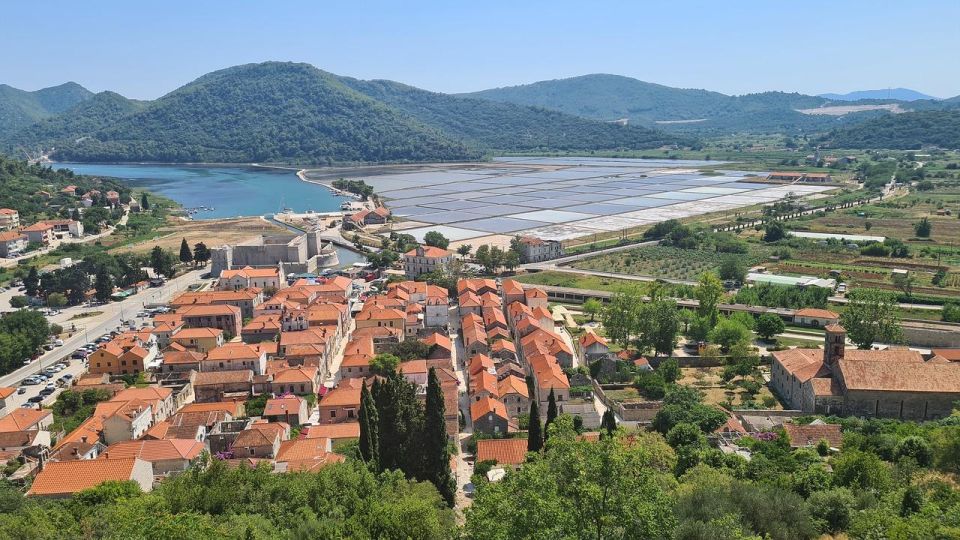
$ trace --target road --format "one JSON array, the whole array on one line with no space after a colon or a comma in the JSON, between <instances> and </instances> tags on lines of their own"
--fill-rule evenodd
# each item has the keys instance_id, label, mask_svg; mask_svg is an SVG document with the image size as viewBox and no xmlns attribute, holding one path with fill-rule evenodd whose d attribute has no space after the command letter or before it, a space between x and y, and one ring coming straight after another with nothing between
<instances>
[{"instance_id":1,"label":"road","mask_svg":"<svg viewBox=\"0 0 960 540\"><path fill-rule=\"evenodd\" d=\"M145 304L164 303L191 284L200 280L200 275L208 270L198 269L186 273L169 281L161 288L148 289L125 300L118 302L112 302L92 309L79 306L64 310L59 315L52 317L49 321L62 325L66 332L70 332L74 324L76 328L72 334L64 340L64 345L44 354L30 364L0 378L0 386L18 386L23 378L38 373L43 369L70 355L81 346L100 336L120 326L122 320L130 320L135 318L135 314L142 310ZM70 320L75 315L85 312L97 311L101 313L85 318Z\"/></svg>"}]
</instances>

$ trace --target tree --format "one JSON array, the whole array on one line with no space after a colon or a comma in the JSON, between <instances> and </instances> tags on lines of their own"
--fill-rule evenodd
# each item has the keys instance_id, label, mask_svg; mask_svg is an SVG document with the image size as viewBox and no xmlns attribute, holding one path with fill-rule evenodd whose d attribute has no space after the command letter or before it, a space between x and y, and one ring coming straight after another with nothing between
<instances>
[{"instance_id":1,"label":"tree","mask_svg":"<svg viewBox=\"0 0 960 540\"><path fill-rule=\"evenodd\" d=\"M371 394L365 383L361 389L361 401L358 415L358 419L360 427L359 451L362 458L375 472L380 470L379 450L378 417L376 407Z\"/></svg>"},{"instance_id":2,"label":"tree","mask_svg":"<svg viewBox=\"0 0 960 540\"><path fill-rule=\"evenodd\" d=\"M182 238L179 253L179 258L180 262L185 264L193 261L194 257L187 242L185 238Z\"/></svg>"},{"instance_id":3,"label":"tree","mask_svg":"<svg viewBox=\"0 0 960 540\"><path fill-rule=\"evenodd\" d=\"M450 241L441 233L437 231L428 231L424 236L424 244L428 246L437 247L445 249L449 246Z\"/></svg>"},{"instance_id":4,"label":"tree","mask_svg":"<svg viewBox=\"0 0 960 540\"><path fill-rule=\"evenodd\" d=\"M540 422L539 405L538 400L531 391L531 401L528 425L528 441L527 448L528 452L538 452L542 449L543 441L542 427ZM532 378L528 375L527 380L528 387L532 387Z\"/></svg>"},{"instance_id":5,"label":"tree","mask_svg":"<svg viewBox=\"0 0 960 540\"><path fill-rule=\"evenodd\" d=\"M147 192L143 192L141 195L141 199L140 204L141 210L145 211L149 211L150 209L150 205Z\"/></svg>"},{"instance_id":6,"label":"tree","mask_svg":"<svg viewBox=\"0 0 960 540\"><path fill-rule=\"evenodd\" d=\"M703 396L701 392L695 388L679 385L675 385L668 390L664 398L662 407L655 416L652 422L652 427L657 431L663 434L667 433L676 425L680 423L689 423L697 425L704 433L711 433L725 422L727 418L723 412L716 408L702 403Z\"/></svg>"},{"instance_id":7,"label":"tree","mask_svg":"<svg viewBox=\"0 0 960 540\"><path fill-rule=\"evenodd\" d=\"M23 282L26 295L32 297L37 296L39 292L40 280L38 271L35 266L31 266L27 276L23 278Z\"/></svg>"},{"instance_id":8,"label":"tree","mask_svg":"<svg viewBox=\"0 0 960 540\"><path fill-rule=\"evenodd\" d=\"M376 374L385 376L391 374L395 374L401 362L400 358L392 354L385 353L381 354L378 354L371 359L370 364L372 371Z\"/></svg>"},{"instance_id":9,"label":"tree","mask_svg":"<svg viewBox=\"0 0 960 540\"><path fill-rule=\"evenodd\" d=\"M730 280L742 283L746 280L747 268L740 258L736 256L728 256L723 260L719 269L719 277L723 280Z\"/></svg>"},{"instance_id":10,"label":"tree","mask_svg":"<svg viewBox=\"0 0 960 540\"><path fill-rule=\"evenodd\" d=\"M209 259L211 255L209 250L206 245L202 241L195 244L193 251L194 261L196 265L204 266Z\"/></svg>"},{"instance_id":11,"label":"tree","mask_svg":"<svg viewBox=\"0 0 960 540\"><path fill-rule=\"evenodd\" d=\"M666 383L674 383L681 378L681 370L678 361L672 357L661 362L656 370Z\"/></svg>"},{"instance_id":12,"label":"tree","mask_svg":"<svg viewBox=\"0 0 960 540\"><path fill-rule=\"evenodd\" d=\"M813 493L808 500L812 516L819 524L819 528L825 533L835 533L844 531L848 529L854 509L855 499L850 490L842 487Z\"/></svg>"},{"instance_id":13,"label":"tree","mask_svg":"<svg viewBox=\"0 0 960 540\"><path fill-rule=\"evenodd\" d=\"M594 298L589 298L582 304L582 311L590 316L590 320L592 323L595 319L596 315L600 313L602 309L602 303L598 299Z\"/></svg>"},{"instance_id":14,"label":"tree","mask_svg":"<svg viewBox=\"0 0 960 540\"><path fill-rule=\"evenodd\" d=\"M550 426L558 418L558 410L555 393L553 388L551 388L548 399L548 406L546 420L544 424L544 441L548 440L550 433Z\"/></svg>"},{"instance_id":15,"label":"tree","mask_svg":"<svg viewBox=\"0 0 960 540\"><path fill-rule=\"evenodd\" d=\"M920 221L914 224L915 237L924 238L929 238L931 234L932 230L932 225L927 217L923 217Z\"/></svg>"},{"instance_id":16,"label":"tree","mask_svg":"<svg viewBox=\"0 0 960 540\"><path fill-rule=\"evenodd\" d=\"M606 436L608 437L613 435L616 430L617 426L615 415L611 409L607 408L603 414L600 427L601 437Z\"/></svg>"},{"instance_id":17,"label":"tree","mask_svg":"<svg viewBox=\"0 0 960 540\"><path fill-rule=\"evenodd\" d=\"M469 244L462 244L456 248L456 252L463 257L468 256L472 250L472 246Z\"/></svg>"},{"instance_id":18,"label":"tree","mask_svg":"<svg viewBox=\"0 0 960 540\"><path fill-rule=\"evenodd\" d=\"M380 384L373 387L372 395L378 415L379 453L381 468L385 470L395 469L400 470L409 478L424 478L424 450L421 439L423 431L423 408L418 398L415 386L395 371L387 373Z\"/></svg>"},{"instance_id":19,"label":"tree","mask_svg":"<svg viewBox=\"0 0 960 540\"><path fill-rule=\"evenodd\" d=\"M525 464L518 471L510 473L503 481L482 486L466 516L464 535L465 540L528 538L608 539L670 538L676 523L670 497L664 490L671 480L670 473L674 465L673 452L659 437L640 431L631 444L619 436L605 437L599 442L578 441L571 417L562 414L555 424L547 449L541 458Z\"/></svg>"},{"instance_id":20,"label":"tree","mask_svg":"<svg viewBox=\"0 0 960 540\"><path fill-rule=\"evenodd\" d=\"M64 306L67 304L67 300L66 296L60 293L49 293L46 298L46 303L48 307L55 308L59 308Z\"/></svg>"},{"instance_id":21,"label":"tree","mask_svg":"<svg viewBox=\"0 0 960 540\"><path fill-rule=\"evenodd\" d=\"M889 467L876 454L855 450L846 450L833 458L832 464L834 471L834 484L840 486L879 492L886 490L890 485L892 481Z\"/></svg>"},{"instance_id":22,"label":"tree","mask_svg":"<svg viewBox=\"0 0 960 540\"><path fill-rule=\"evenodd\" d=\"M928 467L932 464L933 458L933 452L930 443L922 437L914 435L906 437L897 443L894 452L895 457L899 460L905 457L913 458L920 467Z\"/></svg>"},{"instance_id":23,"label":"tree","mask_svg":"<svg viewBox=\"0 0 960 540\"><path fill-rule=\"evenodd\" d=\"M450 465L450 453L448 447L448 438L446 429L444 395L435 369L431 367L428 373L428 379L424 420L424 428L422 440L424 459L425 479L433 483L449 506L453 507L456 488L456 484L451 474Z\"/></svg>"},{"instance_id":24,"label":"tree","mask_svg":"<svg viewBox=\"0 0 960 540\"><path fill-rule=\"evenodd\" d=\"M155 246L151 251L150 256L150 265L156 273L169 277L172 275L172 263L170 255L159 246Z\"/></svg>"},{"instance_id":25,"label":"tree","mask_svg":"<svg viewBox=\"0 0 960 540\"><path fill-rule=\"evenodd\" d=\"M752 336L750 330L739 322L728 318L721 318L710 333L709 336L710 341L720 346L723 352L728 352L733 344L745 341L749 342Z\"/></svg>"},{"instance_id":26,"label":"tree","mask_svg":"<svg viewBox=\"0 0 960 540\"><path fill-rule=\"evenodd\" d=\"M657 355L670 355L677 346L677 339L681 329L681 317L675 300L655 300L643 308L642 315L638 320L644 337L642 344L653 348Z\"/></svg>"},{"instance_id":27,"label":"tree","mask_svg":"<svg viewBox=\"0 0 960 540\"><path fill-rule=\"evenodd\" d=\"M107 272L101 271L96 274L95 281L95 296L98 301L103 302L107 302L111 297L113 293L114 285L112 277Z\"/></svg>"},{"instance_id":28,"label":"tree","mask_svg":"<svg viewBox=\"0 0 960 540\"><path fill-rule=\"evenodd\" d=\"M757 319L756 330L758 335L765 340L769 341L775 336L784 332L785 330L785 324L781 318L781 317L771 313L764 313Z\"/></svg>"},{"instance_id":29,"label":"tree","mask_svg":"<svg viewBox=\"0 0 960 540\"><path fill-rule=\"evenodd\" d=\"M608 337L615 343L623 347L629 346L631 338L636 332L640 313L644 307L643 298L638 288L629 286L614 293L602 313L602 321Z\"/></svg>"},{"instance_id":30,"label":"tree","mask_svg":"<svg viewBox=\"0 0 960 540\"><path fill-rule=\"evenodd\" d=\"M506 269L511 272L515 270L520 264L520 257L518 253L512 250L508 250L503 257L503 264Z\"/></svg>"},{"instance_id":31,"label":"tree","mask_svg":"<svg viewBox=\"0 0 960 540\"><path fill-rule=\"evenodd\" d=\"M724 293L724 288L722 283L716 275L710 272L703 272L698 280L698 284L694 292L695 297L699 303L697 310L697 314L708 321L709 327L712 328L716 325L719 315L718 304Z\"/></svg>"},{"instance_id":32,"label":"tree","mask_svg":"<svg viewBox=\"0 0 960 540\"><path fill-rule=\"evenodd\" d=\"M846 309L841 316L840 321L842 325L846 330L850 339L862 349L868 349L875 343L879 342L896 344L902 342L902 330L897 312L896 296L891 293L873 289L858 288L850 292L847 296L849 301Z\"/></svg>"},{"instance_id":33,"label":"tree","mask_svg":"<svg viewBox=\"0 0 960 540\"><path fill-rule=\"evenodd\" d=\"M764 230L763 241L770 243L783 239L786 235L786 231L782 223L778 221L772 221L765 224Z\"/></svg>"}]
</instances>

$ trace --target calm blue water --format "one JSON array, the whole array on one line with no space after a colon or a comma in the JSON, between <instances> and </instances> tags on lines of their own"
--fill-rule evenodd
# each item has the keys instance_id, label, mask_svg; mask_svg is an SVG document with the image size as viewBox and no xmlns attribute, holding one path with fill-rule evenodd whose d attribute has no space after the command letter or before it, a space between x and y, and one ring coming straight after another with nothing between
<instances>
[{"instance_id":1,"label":"calm blue water","mask_svg":"<svg viewBox=\"0 0 960 540\"><path fill-rule=\"evenodd\" d=\"M131 165L55 163L54 168L68 168L79 174L114 177L124 181L131 186L145 188L178 202L185 208L212 207L213 211L199 211L192 216L197 219L206 219L273 214L287 207L299 212L313 210L318 212L337 211L344 198L334 195L325 187L300 181L294 171L245 167L215 167L172 165Z\"/></svg>"}]
</instances>

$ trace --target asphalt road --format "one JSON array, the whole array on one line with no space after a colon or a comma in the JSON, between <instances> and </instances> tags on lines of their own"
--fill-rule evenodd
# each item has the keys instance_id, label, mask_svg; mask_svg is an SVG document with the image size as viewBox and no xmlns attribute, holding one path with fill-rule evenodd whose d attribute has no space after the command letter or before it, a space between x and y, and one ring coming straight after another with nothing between
<instances>
[{"instance_id":1,"label":"asphalt road","mask_svg":"<svg viewBox=\"0 0 960 540\"><path fill-rule=\"evenodd\" d=\"M35 374L69 356L83 345L119 327L122 319L127 321L136 319L136 314L142 310L145 304L164 303L192 283L200 281L199 277L207 269L199 269L187 273L167 282L163 287L148 289L125 300L91 308L80 306L65 309L58 315L49 318L50 322L60 324L68 334L74 325L76 329L64 340L64 345L47 352L35 360L15 371L0 378L0 386L18 386L25 377ZM94 311L102 313L86 318L71 319L84 311L89 312ZM146 318L139 322L147 322Z\"/></svg>"}]
</instances>

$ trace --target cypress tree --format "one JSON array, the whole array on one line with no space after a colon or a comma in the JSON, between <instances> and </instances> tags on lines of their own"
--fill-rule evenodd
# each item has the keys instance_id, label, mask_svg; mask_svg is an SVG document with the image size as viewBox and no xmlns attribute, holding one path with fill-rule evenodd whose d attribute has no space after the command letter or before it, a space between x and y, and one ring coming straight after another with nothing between
<instances>
[{"instance_id":1,"label":"cypress tree","mask_svg":"<svg viewBox=\"0 0 960 540\"><path fill-rule=\"evenodd\" d=\"M179 260L183 263L188 263L193 261L193 255L188 244L187 243L185 238L183 238L180 247Z\"/></svg>"},{"instance_id":2,"label":"cypress tree","mask_svg":"<svg viewBox=\"0 0 960 540\"><path fill-rule=\"evenodd\" d=\"M26 296L35 297L39 293L40 279L36 266L31 266L27 276L23 280Z\"/></svg>"},{"instance_id":3,"label":"cypress tree","mask_svg":"<svg viewBox=\"0 0 960 540\"><path fill-rule=\"evenodd\" d=\"M456 488L454 480L451 474L449 463L450 457L445 419L445 408L443 391L434 368L430 368L428 378L425 409L424 428L421 443L424 455L423 463L425 478L434 484L449 506L453 507Z\"/></svg>"},{"instance_id":4,"label":"cypress tree","mask_svg":"<svg viewBox=\"0 0 960 540\"><path fill-rule=\"evenodd\" d=\"M612 410L608 409L604 412L601 423L601 437L605 436L611 436L616 429L616 420Z\"/></svg>"},{"instance_id":5,"label":"cypress tree","mask_svg":"<svg viewBox=\"0 0 960 540\"><path fill-rule=\"evenodd\" d=\"M360 433L359 444L359 450L364 461L375 471L380 471L379 452L378 419L377 410L372 397L365 384L364 384L361 391L361 400L359 414Z\"/></svg>"},{"instance_id":6,"label":"cypress tree","mask_svg":"<svg viewBox=\"0 0 960 540\"><path fill-rule=\"evenodd\" d=\"M538 401L535 396L531 401L529 417L528 434L528 444L527 448L528 452L538 452L542 449L543 441L540 420Z\"/></svg>"},{"instance_id":7,"label":"cypress tree","mask_svg":"<svg viewBox=\"0 0 960 540\"><path fill-rule=\"evenodd\" d=\"M143 211L146 211L150 209L150 206L147 194L145 191L141 196L141 202L140 206Z\"/></svg>"},{"instance_id":8,"label":"cypress tree","mask_svg":"<svg viewBox=\"0 0 960 540\"><path fill-rule=\"evenodd\" d=\"M548 399L548 407L546 420L544 426L544 441L549 437L549 426L558 417L558 410L556 402L555 393L552 387Z\"/></svg>"}]
</instances>

